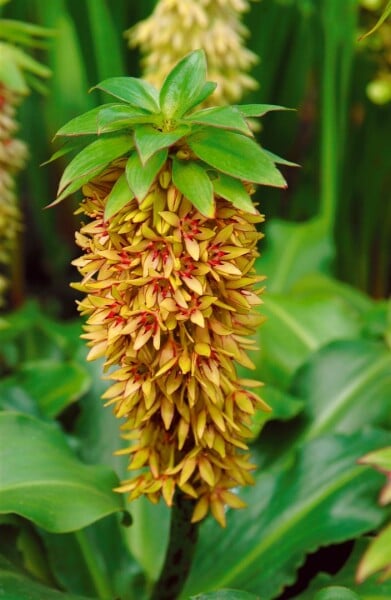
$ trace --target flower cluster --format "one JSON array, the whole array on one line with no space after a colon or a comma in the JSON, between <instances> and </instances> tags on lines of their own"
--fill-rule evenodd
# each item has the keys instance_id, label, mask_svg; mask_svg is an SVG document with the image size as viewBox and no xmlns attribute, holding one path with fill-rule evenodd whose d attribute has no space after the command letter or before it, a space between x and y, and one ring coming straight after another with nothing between
<instances>
[{"instance_id":1,"label":"flower cluster","mask_svg":"<svg viewBox=\"0 0 391 600\"><path fill-rule=\"evenodd\" d=\"M204 105L216 105L237 102L247 90L257 89L257 82L247 74L257 60L256 55L243 46L243 39L248 36L248 31L241 21L241 14L250 8L247 0L164 0L159 0L151 16L126 32L131 46L139 46L144 56L143 63L144 70L143 77L152 83L159 86L175 63L186 53L199 48L204 48L208 62L208 74L211 80L218 84L211 100Z\"/></svg>"},{"instance_id":2,"label":"flower cluster","mask_svg":"<svg viewBox=\"0 0 391 600\"><path fill-rule=\"evenodd\" d=\"M21 228L21 217L15 193L15 174L24 167L27 151L25 144L21 141L13 137L18 127L14 118L17 104L19 103L19 96L0 83L0 264L3 269L7 269L11 258L11 254L14 249L18 233ZM0 275L0 300L6 288L7 278Z\"/></svg>"},{"instance_id":3,"label":"flower cluster","mask_svg":"<svg viewBox=\"0 0 391 600\"><path fill-rule=\"evenodd\" d=\"M254 346L251 337L262 318L255 309L261 301L254 287L262 278L254 274L253 266L257 253L257 243L261 236L255 226L264 220L258 212L251 214L238 209L222 198L215 196L216 214L213 218L202 215L179 191L172 182L170 160L166 161L140 206L135 198L109 219L103 219L107 196L123 171L123 165L120 159L98 177L83 187L84 198L79 211L91 219L75 237L84 254L74 262L84 279L73 286L87 295L79 304L79 311L88 317L85 336L90 347L89 360L104 357L107 377L115 382L103 396L113 406L116 416L124 418L123 435L132 445L119 452L131 455L129 469L137 472L133 478L122 483L118 491L129 492L131 500L145 494L154 503L162 496L171 506L176 488L196 500L193 521L201 520L210 511L221 525L225 525L224 506L240 507L244 504L230 489L252 482L251 469L246 444L251 416L257 408L269 409L256 394L246 389L260 384L238 378L234 362L251 368L252 364L246 352Z\"/></svg>"}]
</instances>

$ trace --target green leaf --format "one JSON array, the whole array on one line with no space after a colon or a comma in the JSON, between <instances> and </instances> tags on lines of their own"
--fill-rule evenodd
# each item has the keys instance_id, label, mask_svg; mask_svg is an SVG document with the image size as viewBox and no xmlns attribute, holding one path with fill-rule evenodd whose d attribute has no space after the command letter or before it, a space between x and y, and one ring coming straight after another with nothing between
<instances>
[{"instance_id":1,"label":"green leaf","mask_svg":"<svg viewBox=\"0 0 391 600\"><path fill-rule=\"evenodd\" d=\"M140 564L150 580L156 580L158 577L164 562L168 539L171 515L170 510L162 500L156 505L152 505L145 496L126 504L133 519L133 524L131 528L127 528L123 533L125 539L132 554Z\"/></svg>"},{"instance_id":2,"label":"green leaf","mask_svg":"<svg viewBox=\"0 0 391 600\"><path fill-rule=\"evenodd\" d=\"M123 173L118 179L115 183L111 190L109 195L106 200L105 210L104 215L105 220L107 220L113 216L134 198L133 193L129 186L125 173Z\"/></svg>"},{"instance_id":3,"label":"green leaf","mask_svg":"<svg viewBox=\"0 0 391 600\"><path fill-rule=\"evenodd\" d=\"M268 292L287 292L303 277L320 271L324 273L329 271L333 252L333 246L324 222L318 218L302 223L290 223L278 219L274 219L266 225L266 234L267 246L259 262L259 268L268 278Z\"/></svg>"},{"instance_id":4,"label":"green leaf","mask_svg":"<svg viewBox=\"0 0 391 600\"><path fill-rule=\"evenodd\" d=\"M370 576L380 571L385 570L385 579L391 579L390 574L386 575L391 566L391 522L389 525L380 531L380 532L371 543L365 553L358 567L357 574L357 578L358 582L362 582Z\"/></svg>"},{"instance_id":5,"label":"green leaf","mask_svg":"<svg viewBox=\"0 0 391 600\"><path fill-rule=\"evenodd\" d=\"M339 586L333 586L326 589L320 591L314 596L314 600L361 600L361 597L356 594L356 593L352 591L347 588Z\"/></svg>"},{"instance_id":6,"label":"green leaf","mask_svg":"<svg viewBox=\"0 0 391 600\"><path fill-rule=\"evenodd\" d=\"M158 93L155 87L151 84L144 80L132 77L112 77L101 82L92 89L99 89L135 107L144 109L150 112L154 113L159 111L158 97Z\"/></svg>"},{"instance_id":7,"label":"green leaf","mask_svg":"<svg viewBox=\"0 0 391 600\"><path fill-rule=\"evenodd\" d=\"M160 130L150 125L141 125L135 128L134 137L135 144L142 163L145 164L150 157L160 150L169 147L174 144L184 136L189 131L189 127L185 125L181 125L175 128L174 130L166 132Z\"/></svg>"},{"instance_id":8,"label":"green leaf","mask_svg":"<svg viewBox=\"0 0 391 600\"><path fill-rule=\"evenodd\" d=\"M0 404L5 408L15 408L10 401L15 396L20 399L21 395L31 405L36 406L42 415L48 418L56 418L68 405L77 400L86 392L90 384L90 379L84 367L72 361L62 362L51 360L38 360L30 362L25 362L16 373L0 380Z\"/></svg>"},{"instance_id":9,"label":"green leaf","mask_svg":"<svg viewBox=\"0 0 391 600\"><path fill-rule=\"evenodd\" d=\"M200 129L188 137L187 141L190 147L199 158L220 171L236 178L261 184L279 187L286 187L286 182L275 166L273 162L257 144L254 140L240 134L215 128L200 127Z\"/></svg>"},{"instance_id":10,"label":"green leaf","mask_svg":"<svg viewBox=\"0 0 391 600\"><path fill-rule=\"evenodd\" d=\"M287 388L290 384L296 370L317 350L322 346L334 340L354 337L359 335L360 325L356 311L336 294L324 292L314 293L300 296L267 294L260 312L266 316L266 321L259 330L260 350L258 363L263 378L281 388Z\"/></svg>"},{"instance_id":11,"label":"green leaf","mask_svg":"<svg viewBox=\"0 0 391 600\"><path fill-rule=\"evenodd\" d=\"M98 122L98 133L102 133L121 129L132 128L133 125L141 123L149 123L153 120L150 114L144 110L135 108L121 104L114 104L99 111Z\"/></svg>"},{"instance_id":12,"label":"green leaf","mask_svg":"<svg viewBox=\"0 0 391 600\"><path fill-rule=\"evenodd\" d=\"M234 587L258 594L265 600L276 598L285 586L293 583L297 569L302 563L307 552L312 552L319 547L351 539L377 526L383 518L383 512L376 504L375 500L379 484L378 474L357 464L357 459L365 452L383 446L391 436L381 431L362 431L351 436L333 436L320 438L305 445L298 453L293 465L274 474L263 471L258 477L255 486L242 491L240 495L249 504L243 511L229 510L227 515L228 525L225 531L211 519L202 525L191 572L181 598L226 587Z\"/></svg>"},{"instance_id":13,"label":"green leaf","mask_svg":"<svg viewBox=\"0 0 391 600\"><path fill-rule=\"evenodd\" d=\"M28 577L23 573L18 572L10 562L0 555L0 589L3 600L88 600L88 598L62 592L50 588Z\"/></svg>"},{"instance_id":14,"label":"green leaf","mask_svg":"<svg viewBox=\"0 0 391 600\"><path fill-rule=\"evenodd\" d=\"M205 54L203 50L195 50L178 62L166 77L160 92L160 107L165 118L172 119L183 116L190 108L194 106L194 98L199 96L201 92L204 88L207 68Z\"/></svg>"},{"instance_id":15,"label":"green leaf","mask_svg":"<svg viewBox=\"0 0 391 600\"><path fill-rule=\"evenodd\" d=\"M200 213L208 217L213 217L215 212L215 208L212 183L204 168L200 165L192 161L183 161L174 157L172 165L172 178L174 184L180 191L195 207Z\"/></svg>"},{"instance_id":16,"label":"green leaf","mask_svg":"<svg viewBox=\"0 0 391 600\"><path fill-rule=\"evenodd\" d=\"M101 465L85 465L78 460L70 449L62 433L55 427L28 416L10 412L0 413L0 435L2 442L0 453L0 462L2 466L2 477L0 483L0 513L15 513L30 520L47 531L62 533L81 529L111 513L123 510L123 501L121 496L111 490L119 483L116 475L109 469Z\"/></svg>"},{"instance_id":17,"label":"green leaf","mask_svg":"<svg viewBox=\"0 0 391 600\"><path fill-rule=\"evenodd\" d=\"M379 470L384 472L391 471L391 447L387 447L370 453L366 455L360 459L360 463L373 466Z\"/></svg>"},{"instance_id":18,"label":"green leaf","mask_svg":"<svg viewBox=\"0 0 391 600\"><path fill-rule=\"evenodd\" d=\"M188 106L187 111L188 112L192 110L192 109L200 104L208 97L214 92L217 86L217 83L208 81L202 86L201 90L197 96L193 97L192 103Z\"/></svg>"},{"instance_id":19,"label":"green leaf","mask_svg":"<svg viewBox=\"0 0 391 600\"><path fill-rule=\"evenodd\" d=\"M266 412L261 410L257 410L252 419L250 427L253 437L256 437L260 432L265 424L269 421L277 420L282 421L286 421L291 419L301 413L304 407L304 401L273 386L268 384L258 393L266 403L272 408L272 412Z\"/></svg>"},{"instance_id":20,"label":"green leaf","mask_svg":"<svg viewBox=\"0 0 391 600\"><path fill-rule=\"evenodd\" d=\"M75 136L91 134L98 134L98 116L100 112L109 107L117 105L113 103L96 107L76 117L67 123L57 131L56 136Z\"/></svg>"},{"instance_id":21,"label":"green leaf","mask_svg":"<svg viewBox=\"0 0 391 600\"><path fill-rule=\"evenodd\" d=\"M356 578L357 566L363 555L368 545L368 540L364 539L358 539L356 543L353 551L348 560L340 571L334 575L323 573L319 573L312 581L308 589L301 593L295 600L313 600L319 591L326 590L330 587L341 586L345 586L353 592L357 594L360 600L389 600L391 597L391 580L381 582L377 576L371 576L362 583L358 583Z\"/></svg>"},{"instance_id":22,"label":"green leaf","mask_svg":"<svg viewBox=\"0 0 391 600\"><path fill-rule=\"evenodd\" d=\"M350 433L358 430L366 425L391 427L391 418L389 409L383 399L391 397L391 353L381 344L366 340L355 339L353 340L343 340L329 344L315 353L297 375L292 386L293 393L306 399L306 413L309 423L303 436L308 439L334 432Z\"/></svg>"},{"instance_id":23,"label":"green leaf","mask_svg":"<svg viewBox=\"0 0 391 600\"><path fill-rule=\"evenodd\" d=\"M133 146L133 141L130 135L120 135L113 137L104 137L97 139L79 152L66 167L61 178L58 191L59 195L55 201L49 206L53 206L72 193L76 191L86 183L101 173L111 162L127 153Z\"/></svg>"},{"instance_id":24,"label":"green leaf","mask_svg":"<svg viewBox=\"0 0 391 600\"><path fill-rule=\"evenodd\" d=\"M133 192L135 196L139 201L143 200L157 175L167 159L168 153L167 149L164 149L157 152L147 160L145 164L142 163L138 154L137 153L133 153L126 163L126 177L130 188Z\"/></svg>"},{"instance_id":25,"label":"green leaf","mask_svg":"<svg viewBox=\"0 0 391 600\"><path fill-rule=\"evenodd\" d=\"M266 104L250 104L246 105L235 105L235 108L237 108L243 116L247 118L256 117L260 117L269 112L274 111L279 111L284 110L282 111L295 110L293 109L287 108L283 106Z\"/></svg>"},{"instance_id":26,"label":"green leaf","mask_svg":"<svg viewBox=\"0 0 391 600\"><path fill-rule=\"evenodd\" d=\"M223 589L217 591L204 594L197 594L196 596L192 596L190 600L259 600L259 596L254 595L244 591L229 589Z\"/></svg>"},{"instance_id":27,"label":"green leaf","mask_svg":"<svg viewBox=\"0 0 391 600\"><path fill-rule=\"evenodd\" d=\"M238 209L255 214L257 211L250 197L241 181L219 172L212 182L215 194L231 202Z\"/></svg>"},{"instance_id":28,"label":"green leaf","mask_svg":"<svg viewBox=\"0 0 391 600\"><path fill-rule=\"evenodd\" d=\"M229 106L224 106L222 107L213 107L198 111L185 118L186 121L190 121L199 124L208 125L213 127L232 130L236 130L248 135L252 135L251 130L250 130L246 121L239 110L235 107Z\"/></svg>"}]
</instances>

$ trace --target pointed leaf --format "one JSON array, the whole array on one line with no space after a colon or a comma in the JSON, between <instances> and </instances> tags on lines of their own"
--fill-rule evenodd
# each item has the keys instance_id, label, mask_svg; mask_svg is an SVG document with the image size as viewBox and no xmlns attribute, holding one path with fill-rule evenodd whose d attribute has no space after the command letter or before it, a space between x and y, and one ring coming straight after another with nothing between
<instances>
[{"instance_id":1,"label":"pointed leaf","mask_svg":"<svg viewBox=\"0 0 391 600\"><path fill-rule=\"evenodd\" d=\"M187 138L188 144L198 157L210 165L223 172L236 178L256 183L279 187L286 187L286 183L282 175L275 167L273 162L257 144L254 140L240 134L215 128L203 127L198 131Z\"/></svg>"},{"instance_id":2,"label":"pointed leaf","mask_svg":"<svg viewBox=\"0 0 391 600\"><path fill-rule=\"evenodd\" d=\"M142 163L145 164L148 159L159 150L169 147L175 143L189 131L189 127L185 125L180 125L173 130L168 132L164 132L157 129L150 125L141 125L135 128L134 137L136 147Z\"/></svg>"},{"instance_id":3,"label":"pointed leaf","mask_svg":"<svg viewBox=\"0 0 391 600\"><path fill-rule=\"evenodd\" d=\"M142 109L136 108L122 104L114 104L99 111L98 120L98 133L102 133L116 130L130 128L132 125L140 123L151 123L152 119L151 114Z\"/></svg>"},{"instance_id":4,"label":"pointed leaf","mask_svg":"<svg viewBox=\"0 0 391 600\"><path fill-rule=\"evenodd\" d=\"M192 103L188 106L187 111L188 112L192 110L192 109L200 104L214 92L217 86L217 83L208 81L202 86L201 90L197 96L193 98Z\"/></svg>"},{"instance_id":5,"label":"pointed leaf","mask_svg":"<svg viewBox=\"0 0 391 600\"><path fill-rule=\"evenodd\" d=\"M183 116L194 104L194 96L198 97L204 88L207 68L204 50L197 50L187 55L177 63L167 76L162 86L160 93L160 105L162 112L167 119Z\"/></svg>"},{"instance_id":6,"label":"pointed leaf","mask_svg":"<svg viewBox=\"0 0 391 600\"><path fill-rule=\"evenodd\" d=\"M252 135L247 123L240 112L236 107L228 106L221 107L214 107L201 110L191 114L190 116L186 117L186 121L190 121L199 124L203 124L219 128L240 131L248 135Z\"/></svg>"},{"instance_id":7,"label":"pointed leaf","mask_svg":"<svg viewBox=\"0 0 391 600\"><path fill-rule=\"evenodd\" d=\"M192 161L182 161L175 158L173 160L172 173L173 183L181 192L197 209L202 214L209 217L214 215L215 208L213 194L213 187L211 181L203 167Z\"/></svg>"},{"instance_id":8,"label":"pointed leaf","mask_svg":"<svg viewBox=\"0 0 391 600\"><path fill-rule=\"evenodd\" d=\"M255 214L257 212L256 208L253 204L249 195L243 186L242 182L220 172L217 178L213 179L212 181L215 194L231 202L237 208L241 210Z\"/></svg>"},{"instance_id":9,"label":"pointed leaf","mask_svg":"<svg viewBox=\"0 0 391 600\"><path fill-rule=\"evenodd\" d=\"M76 136L90 134L98 134L98 116L101 111L105 109L105 107L116 106L114 103L96 107L76 117L67 123L57 131L56 136Z\"/></svg>"},{"instance_id":10,"label":"pointed leaf","mask_svg":"<svg viewBox=\"0 0 391 600\"><path fill-rule=\"evenodd\" d=\"M110 218L120 210L129 202L133 199L134 196L132 191L129 186L125 173L123 173L115 183L108 197L107 197L104 215L105 220L108 220Z\"/></svg>"},{"instance_id":11,"label":"pointed leaf","mask_svg":"<svg viewBox=\"0 0 391 600\"><path fill-rule=\"evenodd\" d=\"M66 167L59 184L59 196L53 205L57 203L71 193L79 189L79 188L101 172L114 160L127 153L133 146L133 141L130 135L123 135L112 137L103 137L96 140L79 152Z\"/></svg>"},{"instance_id":12,"label":"pointed leaf","mask_svg":"<svg viewBox=\"0 0 391 600\"><path fill-rule=\"evenodd\" d=\"M159 111L158 96L158 92L154 86L144 80L132 77L112 77L101 82L92 89L99 89L135 107L142 108L153 113Z\"/></svg>"},{"instance_id":13,"label":"pointed leaf","mask_svg":"<svg viewBox=\"0 0 391 600\"><path fill-rule=\"evenodd\" d=\"M168 153L167 149L164 149L157 152L147 160L145 164L143 165L138 154L137 153L133 153L126 163L126 175L129 186L136 198L140 201L147 195L149 189L157 175L167 159Z\"/></svg>"},{"instance_id":14,"label":"pointed leaf","mask_svg":"<svg viewBox=\"0 0 391 600\"><path fill-rule=\"evenodd\" d=\"M384 446L391 434L376 430L357 433L351 436L330 436L315 440L302 447L290 468L281 470L276 474L261 472L254 487L243 490L240 495L249 505L242 511L229 510L227 515L228 525L225 531L210 518L201 529L191 573L181 597L186 598L197 593L210 591L226 587L238 588L258 594L264 600L278 597L283 588L294 581L296 572L308 551L312 552L319 547L351 539L376 527L384 517L383 512L376 504L375 500L379 484L379 474L357 464L357 460L364 452Z\"/></svg>"},{"instance_id":15,"label":"pointed leaf","mask_svg":"<svg viewBox=\"0 0 391 600\"><path fill-rule=\"evenodd\" d=\"M81 529L107 515L123 509L123 501L120 495L114 493L112 490L119 482L113 471L101 465L86 465L79 461L70 449L64 436L59 429L29 416L11 412L2 412L0 416L0 436L2 440L0 462L2 466L2 474L0 482L0 513L15 513L22 516L48 531L60 533Z\"/></svg>"},{"instance_id":16,"label":"pointed leaf","mask_svg":"<svg viewBox=\"0 0 391 600\"><path fill-rule=\"evenodd\" d=\"M269 112L274 111L279 111L283 110L286 111L291 110L295 110L286 107L277 105L261 104L250 104L246 105L234 105L240 111L243 116L247 118L256 117L260 117Z\"/></svg>"}]
</instances>

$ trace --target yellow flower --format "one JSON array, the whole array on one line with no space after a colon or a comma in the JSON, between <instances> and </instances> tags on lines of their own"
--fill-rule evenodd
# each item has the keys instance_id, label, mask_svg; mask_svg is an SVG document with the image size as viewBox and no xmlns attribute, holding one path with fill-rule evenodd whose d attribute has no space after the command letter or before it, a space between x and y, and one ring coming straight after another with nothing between
<instances>
[{"instance_id":1,"label":"yellow flower","mask_svg":"<svg viewBox=\"0 0 391 600\"><path fill-rule=\"evenodd\" d=\"M248 31L241 21L241 14L249 9L248 0L159 0L151 16L125 32L131 46L139 46L143 56L143 77L159 87L174 64L187 53L198 48L204 49L207 57L208 65L208 77L217 84L216 90L205 106L238 102L245 92L258 88L257 82L247 73L257 61L257 56L245 47L243 41L248 35Z\"/></svg>"},{"instance_id":2,"label":"yellow flower","mask_svg":"<svg viewBox=\"0 0 391 600\"><path fill-rule=\"evenodd\" d=\"M251 214L235 208L232 204L217 196L215 218L204 216L180 193L171 180L171 162L169 158L141 204L132 199L116 214L105 222L104 213L107 196L123 170L121 166L110 169L83 187L84 198L79 211L91 219L75 237L84 254L74 262L84 279L74 287L86 294L79 304L79 311L88 317L84 337L90 347L89 360L104 357L107 376L114 383L103 396L117 416L124 419L123 436L131 442L129 448L119 451L130 456L129 469L138 473L119 487L118 491L129 493L132 500L144 494L154 503L161 497L171 506L176 487L196 501L193 520L198 521L210 511L221 525L225 525L224 506L240 508L244 504L230 489L252 482L252 466L246 453L250 419L257 408L268 410L267 405L247 387L255 384L238 378L234 363L252 367L247 351L253 349L252 335L262 319L255 309L261 302L255 287L262 279L254 273L253 265L257 254L257 242L262 236L255 227L264 220L259 213Z\"/></svg>"}]
</instances>

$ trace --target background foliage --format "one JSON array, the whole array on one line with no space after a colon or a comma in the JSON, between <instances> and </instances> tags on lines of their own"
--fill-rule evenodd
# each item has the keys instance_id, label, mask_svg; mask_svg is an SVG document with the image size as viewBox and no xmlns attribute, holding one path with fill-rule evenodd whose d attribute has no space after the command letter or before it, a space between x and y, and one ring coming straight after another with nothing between
<instances>
[{"instance_id":1,"label":"background foliage","mask_svg":"<svg viewBox=\"0 0 391 600\"><path fill-rule=\"evenodd\" d=\"M267 148L302 166L297 170L281 165L290 187L284 192L259 188L256 197L268 221L257 269L269 277L262 312L268 318L260 331L255 378L265 381L264 398L274 409L271 415L256 415L252 448L257 467L255 486L242 492L249 509L229 514L226 532L209 520L202 527L195 563L183 598L244 600L254 598L350 598L391 597L391 582L376 583L376 575L358 586L353 576L369 538L387 522L387 511L376 501L385 476L357 462L363 455L391 444L391 308L386 300L390 290L388 243L391 223L390 104L373 104L366 95L367 84L375 77L381 57L375 42L357 40L360 30L372 27L375 17L353 0L261 0L245 18L251 34L247 45L261 58L253 73L261 87L244 100L295 107L297 111L267 115L257 136ZM116 424L109 411L102 409L99 397L105 386L98 366L87 363L69 282L78 278L69 263L76 253L73 238L77 222L73 214L77 197L51 210L42 209L54 199L64 161L39 167L52 153L51 137L68 120L103 100L99 92L87 93L88 89L108 76L141 74L138 52L127 49L122 32L151 12L155 1L55 0L13 0L2 8L2 17L19 19L52 28L56 34L44 49L36 49L36 57L47 64L53 72L45 97L32 93L20 108L20 137L29 143L30 161L18 184L26 227L15 262L23 267L13 282L10 309L1 322L0 437L2 441L0 521L0 588L5 598L23 599L28 588L31 598L75 600L82 597L134 599L146 597L163 561L169 516L167 508L138 501L129 507L134 523L126 528L122 522L123 498L110 492L125 466L111 453L120 446Z\"/></svg>"}]
</instances>

